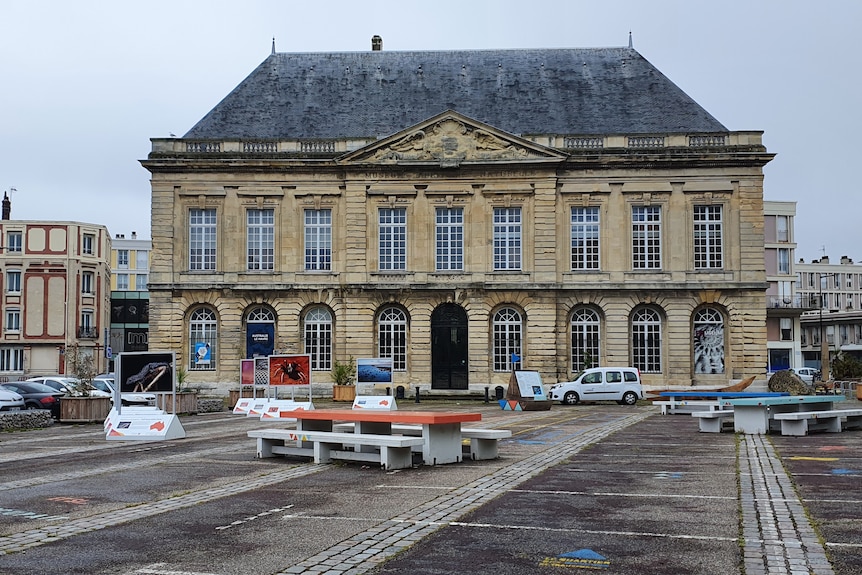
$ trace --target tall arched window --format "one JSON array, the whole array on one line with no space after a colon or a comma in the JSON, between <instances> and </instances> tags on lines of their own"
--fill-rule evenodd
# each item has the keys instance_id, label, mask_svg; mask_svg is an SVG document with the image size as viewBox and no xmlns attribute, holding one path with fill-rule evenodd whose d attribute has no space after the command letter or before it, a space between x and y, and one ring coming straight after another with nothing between
<instances>
[{"instance_id":1,"label":"tall arched window","mask_svg":"<svg viewBox=\"0 0 862 575\"><path fill-rule=\"evenodd\" d=\"M407 317L404 311L395 307L389 307L382 311L378 320L378 356L382 358L392 358L394 371L406 371L407 347Z\"/></svg>"},{"instance_id":2,"label":"tall arched window","mask_svg":"<svg viewBox=\"0 0 862 575\"><path fill-rule=\"evenodd\" d=\"M694 374L725 374L724 331L724 320L722 314L716 309L707 307L699 310L695 313L693 320L692 346L694 357Z\"/></svg>"},{"instance_id":3,"label":"tall arched window","mask_svg":"<svg viewBox=\"0 0 862 575\"><path fill-rule=\"evenodd\" d=\"M662 358L661 354L662 342L662 328L661 317L656 310L649 308L641 308L633 314L631 322L632 350L632 366L637 368L644 373L660 373L662 368Z\"/></svg>"},{"instance_id":4,"label":"tall arched window","mask_svg":"<svg viewBox=\"0 0 862 575\"><path fill-rule=\"evenodd\" d=\"M249 310L246 317L246 358L265 357L273 354L274 350L276 317L274 311L267 306L258 306Z\"/></svg>"},{"instance_id":5,"label":"tall arched window","mask_svg":"<svg viewBox=\"0 0 862 575\"><path fill-rule=\"evenodd\" d=\"M572 371L577 373L587 368L600 365L600 323L598 313L590 308L583 307L575 310L571 320L571 359Z\"/></svg>"},{"instance_id":6,"label":"tall arched window","mask_svg":"<svg viewBox=\"0 0 862 575\"><path fill-rule=\"evenodd\" d=\"M329 310L321 306L312 308L306 313L304 323L304 331L305 353L310 355L311 370L328 371L332 369L332 315Z\"/></svg>"},{"instance_id":7,"label":"tall arched window","mask_svg":"<svg viewBox=\"0 0 862 575\"><path fill-rule=\"evenodd\" d=\"M522 339L522 316L516 309L506 307L499 310L493 315L493 349L494 371L499 372L513 371L512 354L516 354L520 359L522 355L521 343Z\"/></svg>"},{"instance_id":8,"label":"tall arched window","mask_svg":"<svg viewBox=\"0 0 862 575\"><path fill-rule=\"evenodd\" d=\"M199 308L192 312L189 321L189 355L190 361L189 370L215 370L217 363L217 321L215 312L208 308Z\"/></svg>"}]
</instances>

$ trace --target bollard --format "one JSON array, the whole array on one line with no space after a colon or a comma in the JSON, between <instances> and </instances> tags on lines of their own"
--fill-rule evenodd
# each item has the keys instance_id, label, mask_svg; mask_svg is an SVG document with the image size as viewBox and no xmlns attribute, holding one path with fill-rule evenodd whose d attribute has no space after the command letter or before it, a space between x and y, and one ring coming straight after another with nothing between
<instances>
[{"instance_id":1,"label":"bollard","mask_svg":"<svg viewBox=\"0 0 862 575\"><path fill-rule=\"evenodd\" d=\"M385 395L388 396L392 395L391 394L390 392L391 388L390 387L386 387L386 391Z\"/></svg>"},{"instance_id":2,"label":"bollard","mask_svg":"<svg viewBox=\"0 0 862 575\"><path fill-rule=\"evenodd\" d=\"M489 391L489 387L487 386L485 386L484 391L484 403L488 403L490 402Z\"/></svg>"},{"instance_id":3,"label":"bollard","mask_svg":"<svg viewBox=\"0 0 862 575\"><path fill-rule=\"evenodd\" d=\"M415 403L420 403L420 398L419 394L420 390L420 387L417 386L416 388Z\"/></svg>"}]
</instances>

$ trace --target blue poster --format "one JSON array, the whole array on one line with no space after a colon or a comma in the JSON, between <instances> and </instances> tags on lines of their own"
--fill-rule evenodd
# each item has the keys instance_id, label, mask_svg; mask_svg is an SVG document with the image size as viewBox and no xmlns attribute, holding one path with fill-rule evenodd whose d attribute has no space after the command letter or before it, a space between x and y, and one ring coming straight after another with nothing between
<instances>
[{"instance_id":1,"label":"blue poster","mask_svg":"<svg viewBox=\"0 0 862 575\"><path fill-rule=\"evenodd\" d=\"M273 355L274 349L274 324L270 323L249 323L246 330L247 334L246 353L246 358L263 357Z\"/></svg>"},{"instance_id":2,"label":"blue poster","mask_svg":"<svg viewBox=\"0 0 862 575\"><path fill-rule=\"evenodd\" d=\"M211 362L211 348L209 343L201 342L195 342L195 365L209 365Z\"/></svg>"}]
</instances>

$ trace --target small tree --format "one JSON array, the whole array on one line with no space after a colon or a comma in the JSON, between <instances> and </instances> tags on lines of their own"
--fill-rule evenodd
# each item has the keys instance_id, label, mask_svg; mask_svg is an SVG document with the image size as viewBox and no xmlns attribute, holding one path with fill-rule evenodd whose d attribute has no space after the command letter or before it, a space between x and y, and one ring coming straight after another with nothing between
<instances>
[{"instance_id":1,"label":"small tree","mask_svg":"<svg viewBox=\"0 0 862 575\"><path fill-rule=\"evenodd\" d=\"M331 374L333 382L337 385L353 385L356 372L356 368L354 359L352 356L347 363L343 363L335 359Z\"/></svg>"},{"instance_id":2,"label":"small tree","mask_svg":"<svg viewBox=\"0 0 862 575\"><path fill-rule=\"evenodd\" d=\"M96 367L92 353L84 353L76 343L71 349L67 348L66 355L67 365L71 367L72 373L78 381L74 395L89 397L94 389L92 383L96 375Z\"/></svg>"}]
</instances>

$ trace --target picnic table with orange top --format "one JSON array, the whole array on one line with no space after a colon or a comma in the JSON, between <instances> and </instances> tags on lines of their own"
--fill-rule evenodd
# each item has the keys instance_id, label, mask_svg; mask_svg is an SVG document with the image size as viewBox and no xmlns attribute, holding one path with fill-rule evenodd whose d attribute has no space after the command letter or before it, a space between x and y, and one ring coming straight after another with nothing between
<instances>
[{"instance_id":1,"label":"picnic table with orange top","mask_svg":"<svg viewBox=\"0 0 862 575\"><path fill-rule=\"evenodd\" d=\"M463 423L482 421L481 413L442 411L381 411L357 409L316 409L312 410L292 410L279 413L282 418L294 418L296 422L296 441L310 443L317 452L315 456L316 461L335 455L347 458L343 450L324 447L320 445L331 446L336 444L353 445L353 452L368 453L380 449L391 449L394 458L401 445L407 445L411 439L421 445L423 461L426 465L432 465L458 462L462 460L462 440L461 427ZM393 437L392 425L421 425L421 444L419 439L399 436ZM333 432L334 422L349 422L355 425L353 434Z\"/></svg>"}]
</instances>

